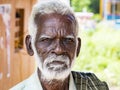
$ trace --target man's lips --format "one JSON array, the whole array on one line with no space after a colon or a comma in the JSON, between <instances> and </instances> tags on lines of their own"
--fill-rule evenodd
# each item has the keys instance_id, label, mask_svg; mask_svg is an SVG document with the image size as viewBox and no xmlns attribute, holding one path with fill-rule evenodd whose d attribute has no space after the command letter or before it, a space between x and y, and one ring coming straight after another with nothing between
<instances>
[{"instance_id":1,"label":"man's lips","mask_svg":"<svg viewBox=\"0 0 120 90\"><path fill-rule=\"evenodd\" d=\"M65 64L65 62L59 61L52 61L54 62L50 62L49 64L60 65Z\"/></svg>"},{"instance_id":2,"label":"man's lips","mask_svg":"<svg viewBox=\"0 0 120 90\"><path fill-rule=\"evenodd\" d=\"M53 61L49 63L48 62L47 67L48 67L52 69L53 68L60 68L67 67L66 63L62 61Z\"/></svg>"}]
</instances>

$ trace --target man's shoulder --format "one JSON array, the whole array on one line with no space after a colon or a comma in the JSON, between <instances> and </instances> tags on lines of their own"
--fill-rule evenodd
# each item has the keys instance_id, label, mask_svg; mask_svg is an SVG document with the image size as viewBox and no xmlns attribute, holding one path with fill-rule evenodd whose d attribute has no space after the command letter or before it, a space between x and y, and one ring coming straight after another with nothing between
<instances>
[{"instance_id":1,"label":"man's shoulder","mask_svg":"<svg viewBox=\"0 0 120 90\"><path fill-rule=\"evenodd\" d=\"M77 87L83 87L84 88L85 87L94 89L93 88L97 89L96 88L98 89L96 90L109 90L108 87L107 83L103 81L100 81L97 76L93 73L87 73L75 71L72 71L72 73L75 83ZM77 90L79 90L78 88ZM88 88L88 90L89 90L89 89Z\"/></svg>"},{"instance_id":2,"label":"man's shoulder","mask_svg":"<svg viewBox=\"0 0 120 90\"><path fill-rule=\"evenodd\" d=\"M35 77L34 76L34 72L31 76L21 82L14 86L10 89L8 90L30 90L28 88L32 85Z\"/></svg>"},{"instance_id":3,"label":"man's shoulder","mask_svg":"<svg viewBox=\"0 0 120 90\"><path fill-rule=\"evenodd\" d=\"M73 76L79 78L89 78L94 79L97 80L95 79L99 80L95 74L90 72L84 73L86 72L73 71L72 72Z\"/></svg>"},{"instance_id":4,"label":"man's shoulder","mask_svg":"<svg viewBox=\"0 0 120 90\"><path fill-rule=\"evenodd\" d=\"M25 90L26 85L28 81L28 79L25 79L25 80L19 83L10 89L8 90Z\"/></svg>"}]
</instances>

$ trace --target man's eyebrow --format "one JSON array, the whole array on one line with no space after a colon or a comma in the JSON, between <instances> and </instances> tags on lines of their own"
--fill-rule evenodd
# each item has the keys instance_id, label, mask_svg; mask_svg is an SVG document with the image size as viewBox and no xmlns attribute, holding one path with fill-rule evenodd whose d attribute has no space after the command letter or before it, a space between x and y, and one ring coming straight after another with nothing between
<instances>
[{"instance_id":1,"label":"man's eyebrow","mask_svg":"<svg viewBox=\"0 0 120 90\"><path fill-rule=\"evenodd\" d=\"M42 35L38 38L40 39L41 38L51 38L51 36L47 35Z\"/></svg>"},{"instance_id":2,"label":"man's eyebrow","mask_svg":"<svg viewBox=\"0 0 120 90\"><path fill-rule=\"evenodd\" d=\"M67 35L66 38L70 38L73 39L76 38L72 35Z\"/></svg>"}]
</instances>

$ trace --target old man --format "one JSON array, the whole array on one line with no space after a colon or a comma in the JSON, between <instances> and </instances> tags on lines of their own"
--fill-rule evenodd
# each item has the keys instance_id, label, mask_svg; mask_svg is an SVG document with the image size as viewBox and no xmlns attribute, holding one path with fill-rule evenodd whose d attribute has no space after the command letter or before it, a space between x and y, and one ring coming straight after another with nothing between
<instances>
[{"instance_id":1,"label":"old man","mask_svg":"<svg viewBox=\"0 0 120 90\"><path fill-rule=\"evenodd\" d=\"M12 90L108 90L108 86L105 82L101 82L93 73L83 73L79 72L71 71L71 69L74 63L75 59L78 55L80 50L81 44L81 40L78 36L78 23L73 11L72 12L71 8L61 1L59 0L46 0L38 2L34 5L31 14L29 22L29 35L26 36L26 41L25 39L28 54L32 56L33 54L35 57L35 59L37 63L37 68L35 72L27 79L23 81L11 89Z\"/></svg>"}]
</instances>

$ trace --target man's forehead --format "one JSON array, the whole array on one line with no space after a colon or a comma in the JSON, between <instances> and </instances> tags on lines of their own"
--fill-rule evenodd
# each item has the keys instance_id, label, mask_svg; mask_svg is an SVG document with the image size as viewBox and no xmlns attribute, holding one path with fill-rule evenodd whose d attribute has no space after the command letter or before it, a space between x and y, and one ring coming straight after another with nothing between
<instances>
[{"instance_id":1,"label":"man's forehead","mask_svg":"<svg viewBox=\"0 0 120 90\"><path fill-rule=\"evenodd\" d=\"M74 16L72 14L64 15L59 14L55 13L42 15L38 13L38 14L35 15L35 23L38 25L41 21L41 23L46 20L48 20L52 18L52 19L55 18L56 19L65 21L75 23L76 25L75 21L76 21Z\"/></svg>"},{"instance_id":2,"label":"man's forehead","mask_svg":"<svg viewBox=\"0 0 120 90\"><path fill-rule=\"evenodd\" d=\"M47 14L49 15L45 15L39 16L40 15L36 16L39 18L35 20L37 20L37 25L38 31L36 31L40 34L39 35L43 34L50 35L54 35L52 36L57 35L63 36L68 35L70 35L72 33L74 36L76 32L76 26L74 22L75 21L73 16L71 15L67 15L53 14Z\"/></svg>"},{"instance_id":3,"label":"man's forehead","mask_svg":"<svg viewBox=\"0 0 120 90\"><path fill-rule=\"evenodd\" d=\"M37 34L39 38L56 38L54 37L63 38L75 38L75 34L73 30L68 31L70 30L67 30L63 29L65 30L61 29L53 29L55 28L51 29L47 28L49 29L42 30L42 32Z\"/></svg>"}]
</instances>

